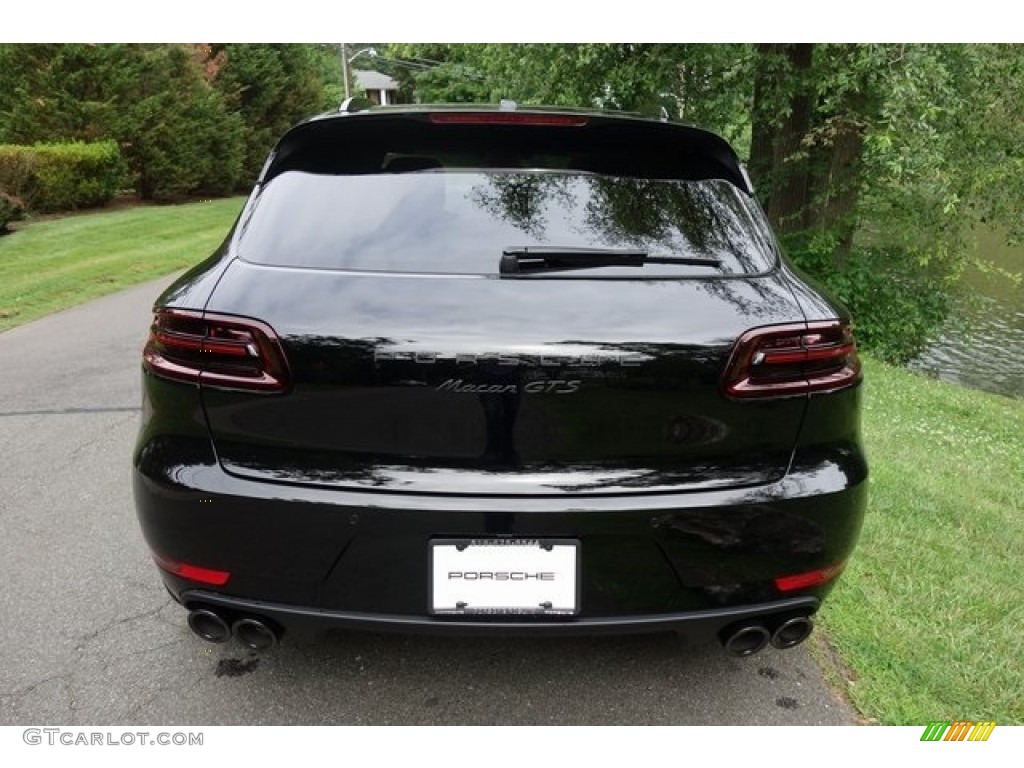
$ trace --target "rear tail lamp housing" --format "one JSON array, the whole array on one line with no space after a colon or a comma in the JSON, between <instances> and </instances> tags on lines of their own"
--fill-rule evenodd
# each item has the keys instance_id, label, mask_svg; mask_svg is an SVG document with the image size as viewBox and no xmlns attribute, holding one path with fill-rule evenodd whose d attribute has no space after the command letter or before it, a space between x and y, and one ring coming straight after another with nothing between
<instances>
[{"instance_id":1,"label":"rear tail lamp housing","mask_svg":"<svg viewBox=\"0 0 1024 768\"><path fill-rule=\"evenodd\" d=\"M240 390L271 394L283 392L289 387L290 377L286 359L277 335L269 325L255 319L175 309L161 309L156 311L148 340L143 353L143 366L149 372L160 377L224 389Z\"/></svg>"},{"instance_id":2,"label":"rear tail lamp housing","mask_svg":"<svg viewBox=\"0 0 1024 768\"><path fill-rule=\"evenodd\" d=\"M774 579L775 587L782 592L788 592L806 589L827 583L838 577L845 567L845 562L840 562L823 568L792 575L778 577Z\"/></svg>"},{"instance_id":3,"label":"rear tail lamp housing","mask_svg":"<svg viewBox=\"0 0 1024 768\"><path fill-rule=\"evenodd\" d=\"M199 583L217 586L224 586L230 578L230 572L208 568L175 560L156 553L152 553L153 558L158 567L175 576Z\"/></svg>"},{"instance_id":4,"label":"rear tail lamp housing","mask_svg":"<svg viewBox=\"0 0 1024 768\"><path fill-rule=\"evenodd\" d=\"M729 398L750 399L799 395L837 390L855 385L861 380L861 366L849 322L837 320L762 327L749 330L738 339L731 354L722 382L723 391Z\"/></svg>"}]
</instances>

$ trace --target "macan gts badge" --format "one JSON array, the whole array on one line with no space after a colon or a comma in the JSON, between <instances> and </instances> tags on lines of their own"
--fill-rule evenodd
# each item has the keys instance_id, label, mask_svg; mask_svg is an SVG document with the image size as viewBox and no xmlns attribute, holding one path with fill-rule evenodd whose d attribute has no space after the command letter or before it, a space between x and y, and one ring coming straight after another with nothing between
<instances>
[{"instance_id":1,"label":"macan gts badge","mask_svg":"<svg viewBox=\"0 0 1024 768\"><path fill-rule=\"evenodd\" d=\"M583 355L570 356L546 355L518 355L506 353L484 353L480 354L458 353L402 352L382 350L374 353L375 363L403 361L425 364L435 364L440 361L455 363L456 368L461 365L475 367L485 363L500 367L525 368L551 368L558 370L564 366L579 367L584 369L595 368L607 365L634 366L641 365L645 357L639 354ZM461 378L450 378L437 385L436 390L474 394L495 394L499 393L520 394L571 394L577 392L582 384L582 379L558 379L528 374L516 383L479 383L469 382Z\"/></svg>"},{"instance_id":2,"label":"macan gts badge","mask_svg":"<svg viewBox=\"0 0 1024 768\"><path fill-rule=\"evenodd\" d=\"M190 628L208 642L235 639L256 650L274 645L288 628L300 624L413 632L537 634L674 631L696 643L716 638L736 656L799 644L855 546L866 504L867 470L860 437L861 372L847 311L785 262L733 149L722 138L694 127L598 111L517 108L507 103L498 108L422 106L343 110L298 124L278 141L233 228L218 251L173 283L159 298L142 360L144 411L134 457L134 493L141 527L168 590L187 611Z\"/></svg>"}]
</instances>

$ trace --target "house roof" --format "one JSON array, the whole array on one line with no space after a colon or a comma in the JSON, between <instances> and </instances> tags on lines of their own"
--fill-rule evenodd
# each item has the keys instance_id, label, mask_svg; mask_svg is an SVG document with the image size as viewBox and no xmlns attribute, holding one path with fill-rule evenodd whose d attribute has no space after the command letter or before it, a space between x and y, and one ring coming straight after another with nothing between
<instances>
[{"instance_id":1,"label":"house roof","mask_svg":"<svg viewBox=\"0 0 1024 768\"><path fill-rule=\"evenodd\" d=\"M399 86L398 82L389 76L373 70L353 70L353 74L360 87L367 90L397 90Z\"/></svg>"}]
</instances>

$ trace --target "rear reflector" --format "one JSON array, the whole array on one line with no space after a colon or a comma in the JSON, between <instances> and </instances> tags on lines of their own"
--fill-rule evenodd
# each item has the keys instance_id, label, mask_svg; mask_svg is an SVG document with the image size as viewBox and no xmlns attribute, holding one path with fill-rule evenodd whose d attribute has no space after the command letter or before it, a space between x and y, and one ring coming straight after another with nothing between
<instances>
[{"instance_id":1,"label":"rear reflector","mask_svg":"<svg viewBox=\"0 0 1024 768\"><path fill-rule=\"evenodd\" d=\"M826 321L755 328L743 334L736 343L723 377L723 391L732 398L760 398L795 395L836 390L856 384L861 380L861 367L850 325L844 321Z\"/></svg>"},{"instance_id":2,"label":"rear reflector","mask_svg":"<svg viewBox=\"0 0 1024 768\"><path fill-rule=\"evenodd\" d=\"M845 563L841 562L825 568L794 575L779 577L774 580L776 588L780 591L787 592L813 587L827 582L837 577L845 567Z\"/></svg>"},{"instance_id":3,"label":"rear reflector","mask_svg":"<svg viewBox=\"0 0 1024 768\"><path fill-rule=\"evenodd\" d=\"M210 569L186 563L175 561L157 554L153 552L153 558L158 567L176 576L196 582L216 586L223 586L230 579L230 572Z\"/></svg>"},{"instance_id":4,"label":"rear reflector","mask_svg":"<svg viewBox=\"0 0 1024 768\"><path fill-rule=\"evenodd\" d=\"M583 116L509 112L497 112L495 113L434 113L429 116L430 122L441 124L504 124L550 126L585 126L589 119Z\"/></svg>"},{"instance_id":5,"label":"rear reflector","mask_svg":"<svg viewBox=\"0 0 1024 768\"><path fill-rule=\"evenodd\" d=\"M288 367L278 338L270 326L258 320L182 310L162 309L156 312L143 356L144 368L155 375L166 378L220 388L268 393L282 392L288 387Z\"/></svg>"}]
</instances>

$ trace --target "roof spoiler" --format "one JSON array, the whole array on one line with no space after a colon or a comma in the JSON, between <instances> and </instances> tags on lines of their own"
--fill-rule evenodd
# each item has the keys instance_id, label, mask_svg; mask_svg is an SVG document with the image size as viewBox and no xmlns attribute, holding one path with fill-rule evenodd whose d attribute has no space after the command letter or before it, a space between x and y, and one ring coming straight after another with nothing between
<instances>
[{"instance_id":1,"label":"roof spoiler","mask_svg":"<svg viewBox=\"0 0 1024 768\"><path fill-rule=\"evenodd\" d=\"M352 98L344 100L337 113L320 116L295 126L282 137L266 161L257 182L261 184L288 170L351 175L381 173L386 155L431 151L447 160L438 166L449 167L448 158L469 153L475 141L483 148L479 126L501 131L502 151L559 155L579 164L552 167L604 175L687 180L722 179L751 196L754 188L735 151L725 139L711 132L683 124L597 111L535 108L515 109L517 120L484 119L512 112L510 101L498 106L431 106L405 105L371 110L366 99ZM554 117L573 118L555 126ZM529 122L529 115L537 115L536 125Z\"/></svg>"}]
</instances>

